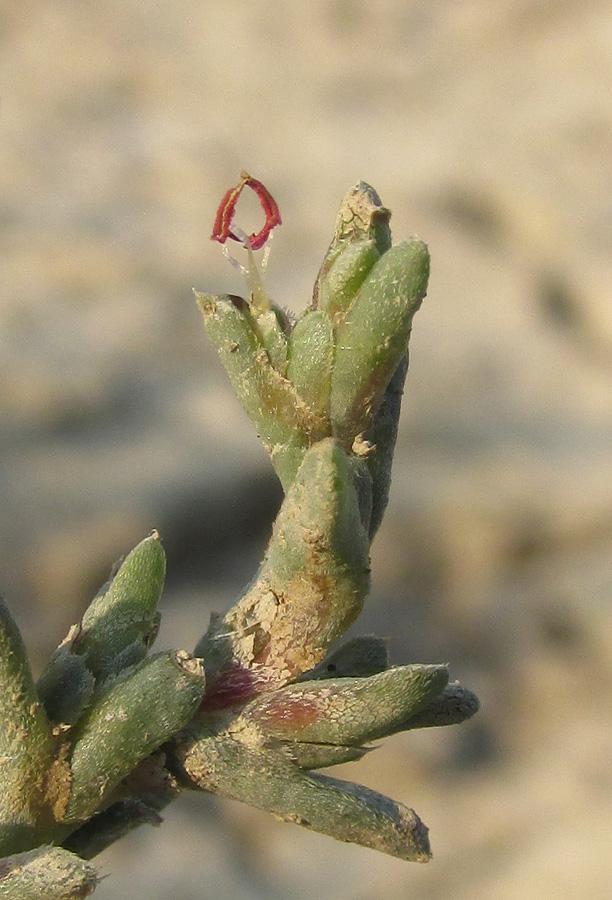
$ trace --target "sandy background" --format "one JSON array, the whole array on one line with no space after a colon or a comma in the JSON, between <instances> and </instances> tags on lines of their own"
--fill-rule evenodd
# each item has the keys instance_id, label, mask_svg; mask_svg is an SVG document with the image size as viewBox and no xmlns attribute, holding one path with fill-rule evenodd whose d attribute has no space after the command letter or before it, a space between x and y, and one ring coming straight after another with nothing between
<instances>
[{"instance_id":1,"label":"sandy background","mask_svg":"<svg viewBox=\"0 0 612 900\"><path fill-rule=\"evenodd\" d=\"M390 509L374 547L374 595L355 631L389 635L394 662L450 662L452 674L476 689L484 704L478 718L460 728L397 736L344 774L414 805L430 827L435 858L428 867L413 866L281 824L262 813L209 797L187 797L170 809L161 830L143 829L98 858L107 878L94 895L101 900L264 900L491 900L608 900L612 894L611 831L612 349L612 10L605 0L366 2L359 0L182 1L4 0L0 6L1 471L0 476L0 583L27 637L37 670L119 557L155 526L164 538L170 567L159 646L193 646L213 609L225 610L255 569L281 496L274 476L205 339L190 288L242 292L241 279L208 239L217 203L243 167L267 183L281 206L285 225L275 233L267 280L271 295L297 310L306 303L343 194L359 177L371 182L392 209L395 238L414 233L429 241L433 261L429 296L414 322L410 369Z\"/></svg>"}]
</instances>

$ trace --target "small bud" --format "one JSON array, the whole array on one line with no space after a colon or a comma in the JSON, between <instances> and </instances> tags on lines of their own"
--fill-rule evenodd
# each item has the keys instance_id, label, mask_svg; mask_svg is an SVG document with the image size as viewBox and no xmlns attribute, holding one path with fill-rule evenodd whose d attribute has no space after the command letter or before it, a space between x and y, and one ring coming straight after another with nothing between
<instances>
[{"instance_id":1,"label":"small bud","mask_svg":"<svg viewBox=\"0 0 612 900\"><path fill-rule=\"evenodd\" d=\"M301 676L300 681L309 681L336 678L359 677L366 677L386 670L389 666L389 659L386 640L375 636L371 635L354 637L326 656L318 666Z\"/></svg>"},{"instance_id":2,"label":"small bud","mask_svg":"<svg viewBox=\"0 0 612 900\"><path fill-rule=\"evenodd\" d=\"M37 688L50 721L56 724L71 725L75 723L93 695L96 680L87 666L85 658L74 654L69 647L60 645L38 681Z\"/></svg>"},{"instance_id":3,"label":"small bud","mask_svg":"<svg viewBox=\"0 0 612 900\"><path fill-rule=\"evenodd\" d=\"M165 556L159 535L156 531L132 550L121 565L106 590L94 599L84 614L81 624L81 629L73 645L73 652L86 657L88 667L98 679L117 673L122 667L121 654L136 644L141 650L134 648L124 661L129 665L144 658L151 643L151 639L158 629L156 610L163 588L166 567Z\"/></svg>"}]
</instances>

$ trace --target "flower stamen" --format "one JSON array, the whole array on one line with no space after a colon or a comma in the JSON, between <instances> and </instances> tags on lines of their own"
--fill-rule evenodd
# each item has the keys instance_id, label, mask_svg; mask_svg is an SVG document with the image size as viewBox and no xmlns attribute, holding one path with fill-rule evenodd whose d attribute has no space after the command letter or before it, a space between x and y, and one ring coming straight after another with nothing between
<instances>
[{"instance_id":1,"label":"flower stamen","mask_svg":"<svg viewBox=\"0 0 612 900\"><path fill-rule=\"evenodd\" d=\"M263 183L252 177L246 171L242 171L238 185L226 192L218 208L212 232L211 239L223 244L230 238L241 243L252 250L261 249L266 243L274 227L282 223L279 209L273 197ZM251 188L258 197L265 216L265 222L260 231L247 237L244 232L232 223L238 200L245 186Z\"/></svg>"}]
</instances>

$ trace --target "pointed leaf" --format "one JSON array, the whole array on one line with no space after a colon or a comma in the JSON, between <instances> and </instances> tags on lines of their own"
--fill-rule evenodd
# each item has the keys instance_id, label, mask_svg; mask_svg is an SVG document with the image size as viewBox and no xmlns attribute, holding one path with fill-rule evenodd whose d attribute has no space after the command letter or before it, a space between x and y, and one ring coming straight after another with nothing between
<instances>
[{"instance_id":1,"label":"pointed leaf","mask_svg":"<svg viewBox=\"0 0 612 900\"><path fill-rule=\"evenodd\" d=\"M304 402L318 415L326 421L328 434L332 431L329 421L329 408L332 368L334 357L334 338L331 323L325 312L318 310L306 310L295 326L290 336L288 350L289 358L287 376Z\"/></svg>"},{"instance_id":2,"label":"pointed leaf","mask_svg":"<svg viewBox=\"0 0 612 900\"><path fill-rule=\"evenodd\" d=\"M341 678L290 684L278 690L262 694L246 706L242 714L243 720L254 723L266 734L280 739L353 746L357 746L392 733L400 723L417 714L442 691L448 680L448 672L445 666L413 665L388 669L367 678Z\"/></svg>"},{"instance_id":3,"label":"pointed leaf","mask_svg":"<svg viewBox=\"0 0 612 900\"><path fill-rule=\"evenodd\" d=\"M0 763L3 779L0 795L0 822L2 826L0 837L0 854L11 829L28 831L29 826L37 821L45 804L45 779L55 756L56 742L34 684L24 645L17 626L3 600L0 598Z\"/></svg>"},{"instance_id":4,"label":"pointed leaf","mask_svg":"<svg viewBox=\"0 0 612 900\"><path fill-rule=\"evenodd\" d=\"M132 670L128 670L116 679L98 696L94 696L92 703L71 734L73 749L70 761L73 777L72 791L65 815L66 821L73 822L88 818L107 801L115 788L140 762L188 722L198 707L204 691L204 672L200 661L183 650L150 657Z\"/></svg>"},{"instance_id":5,"label":"pointed leaf","mask_svg":"<svg viewBox=\"0 0 612 900\"><path fill-rule=\"evenodd\" d=\"M341 322L356 296L366 277L381 255L374 240L368 239L349 243L344 242L338 246L332 264L319 282L318 291L317 308L325 312L333 324L337 325Z\"/></svg>"},{"instance_id":6,"label":"pointed leaf","mask_svg":"<svg viewBox=\"0 0 612 900\"><path fill-rule=\"evenodd\" d=\"M310 441L325 433L325 423L308 408L291 383L274 368L261 342L246 300L232 296L215 296L195 293L205 322L208 337L216 348L229 376L239 402L255 426L285 489L292 482Z\"/></svg>"},{"instance_id":7,"label":"pointed leaf","mask_svg":"<svg viewBox=\"0 0 612 900\"><path fill-rule=\"evenodd\" d=\"M331 412L334 433L345 448L350 449L356 437L363 434L370 425L387 386L406 351L413 316L425 295L429 271L429 257L426 245L416 239L398 244L383 255L371 271L344 319L337 328L336 341L336 355L332 377Z\"/></svg>"},{"instance_id":8,"label":"pointed leaf","mask_svg":"<svg viewBox=\"0 0 612 900\"><path fill-rule=\"evenodd\" d=\"M239 800L257 808L268 810L281 819L333 837L338 840L359 844L405 860L427 862L430 856L428 830L413 810L364 787L302 770L275 752L240 742L227 733L198 736L197 730L190 729L190 736L181 742L171 761L181 775L201 789Z\"/></svg>"}]
</instances>

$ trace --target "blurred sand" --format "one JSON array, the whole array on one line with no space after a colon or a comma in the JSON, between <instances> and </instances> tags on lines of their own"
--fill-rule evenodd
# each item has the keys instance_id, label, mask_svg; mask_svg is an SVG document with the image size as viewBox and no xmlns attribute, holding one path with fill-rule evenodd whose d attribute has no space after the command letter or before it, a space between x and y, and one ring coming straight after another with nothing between
<instances>
[{"instance_id":1,"label":"blurred sand","mask_svg":"<svg viewBox=\"0 0 612 900\"><path fill-rule=\"evenodd\" d=\"M212 609L224 609L254 571L281 495L268 464L205 340L190 288L242 292L241 280L208 239L217 203L244 167L266 182L280 203L285 225L275 234L267 281L273 297L297 310L306 303L343 194L360 177L374 184L393 214L396 239L414 232L428 241L433 260L429 295L414 324L409 378L389 513L374 548L374 596L356 631L388 634L394 662L450 662L451 672L476 690L485 704L478 718L459 729L398 736L343 773L414 806L430 826L435 860L419 868L290 827L237 804L193 796L175 804L161 830L142 829L98 859L106 878L95 898L351 900L549 900L609 900L611 810L612 375L612 105L612 12L607 2L330 0L310 2L119 2L5 0L0 9L0 230L3 264L0 318L2 472L0 476L0 580L39 667L107 573L110 563L154 527L161 529L170 560L160 646L193 645Z\"/></svg>"}]
</instances>

